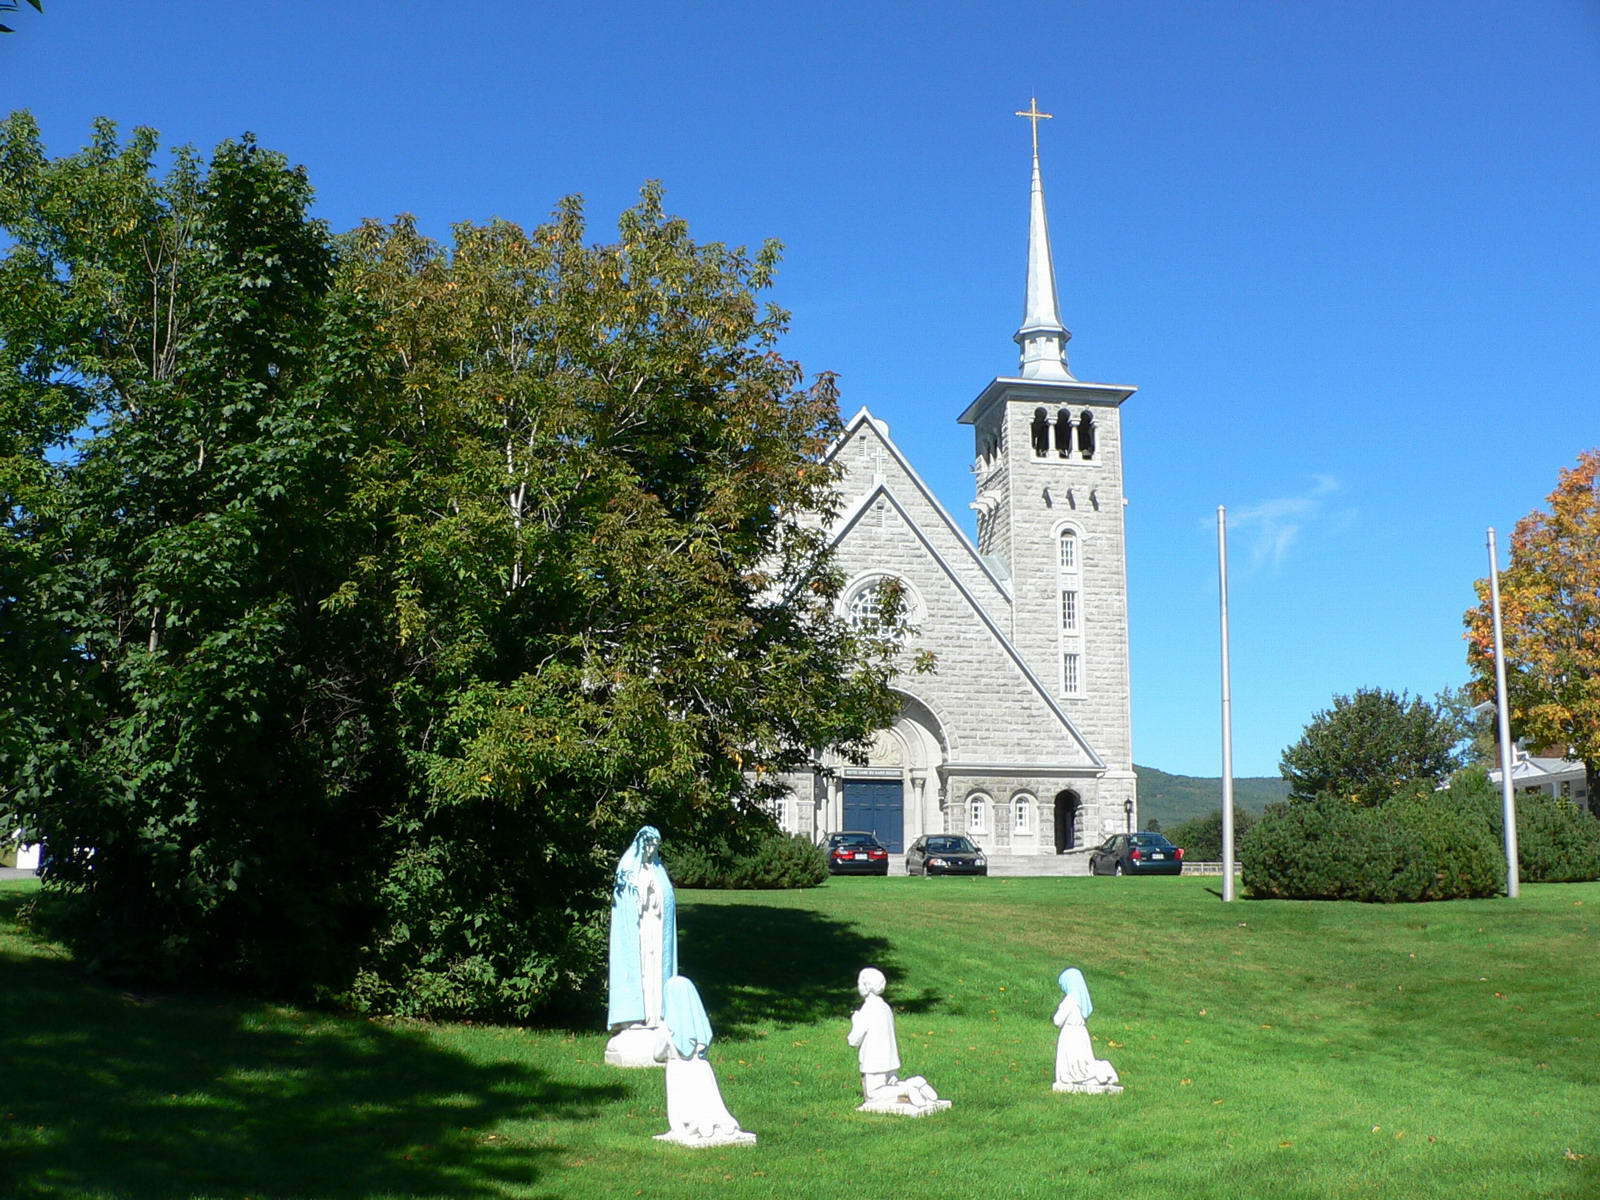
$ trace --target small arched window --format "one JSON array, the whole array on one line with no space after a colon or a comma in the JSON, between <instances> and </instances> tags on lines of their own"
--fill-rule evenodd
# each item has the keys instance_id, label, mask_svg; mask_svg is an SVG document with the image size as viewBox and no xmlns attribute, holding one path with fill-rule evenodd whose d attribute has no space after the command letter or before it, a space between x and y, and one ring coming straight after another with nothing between
<instances>
[{"instance_id":1,"label":"small arched window","mask_svg":"<svg viewBox=\"0 0 1600 1200\"><path fill-rule=\"evenodd\" d=\"M1036 457L1047 457L1049 449L1050 426L1048 416L1043 408L1038 408L1034 415L1031 430L1031 436L1033 451Z\"/></svg>"},{"instance_id":2,"label":"small arched window","mask_svg":"<svg viewBox=\"0 0 1600 1200\"><path fill-rule=\"evenodd\" d=\"M972 793L967 800L967 828L969 833L980 834L987 830L988 818L989 800L987 796L981 793Z\"/></svg>"},{"instance_id":3,"label":"small arched window","mask_svg":"<svg viewBox=\"0 0 1600 1200\"><path fill-rule=\"evenodd\" d=\"M1069 410L1063 409L1058 412L1055 424L1055 442L1057 455L1062 458L1069 457L1072 440L1072 418Z\"/></svg>"},{"instance_id":4,"label":"small arched window","mask_svg":"<svg viewBox=\"0 0 1600 1200\"><path fill-rule=\"evenodd\" d=\"M1079 567L1079 552L1078 537L1076 531L1069 528L1061 531L1059 535L1059 567L1062 572L1075 572Z\"/></svg>"},{"instance_id":5,"label":"small arched window","mask_svg":"<svg viewBox=\"0 0 1600 1200\"><path fill-rule=\"evenodd\" d=\"M1020 794L1014 800L1014 832L1019 835L1027 835L1033 832L1035 815L1035 811L1033 799L1029 794Z\"/></svg>"},{"instance_id":6,"label":"small arched window","mask_svg":"<svg viewBox=\"0 0 1600 1200\"><path fill-rule=\"evenodd\" d=\"M1078 423L1078 445L1082 458L1086 460L1093 458L1096 447L1096 437L1095 424L1091 413L1085 409Z\"/></svg>"}]
</instances>

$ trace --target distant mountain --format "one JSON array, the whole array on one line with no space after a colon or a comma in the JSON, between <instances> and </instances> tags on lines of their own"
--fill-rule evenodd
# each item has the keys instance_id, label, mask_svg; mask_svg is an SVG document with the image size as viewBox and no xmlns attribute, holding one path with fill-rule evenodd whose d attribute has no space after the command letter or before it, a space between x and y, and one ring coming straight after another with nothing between
<instances>
[{"instance_id":1,"label":"distant mountain","mask_svg":"<svg viewBox=\"0 0 1600 1200\"><path fill-rule=\"evenodd\" d=\"M1221 779L1214 777L1210 778L1173 775L1151 767L1135 764L1138 786L1139 825L1146 828L1151 818L1159 821L1162 828L1169 828L1192 817L1203 816L1221 809ZM1284 780L1273 776L1234 779L1234 799L1238 806L1251 813L1260 813L1270 803L1287 799L1288 787Z\"/></svg>"}]
</instances>

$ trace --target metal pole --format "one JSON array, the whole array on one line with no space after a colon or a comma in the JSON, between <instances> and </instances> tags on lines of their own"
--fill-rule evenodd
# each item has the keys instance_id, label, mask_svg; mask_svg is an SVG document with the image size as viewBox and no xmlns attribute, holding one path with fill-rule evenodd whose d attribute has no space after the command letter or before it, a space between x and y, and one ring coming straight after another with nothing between
<instances>
[{"instance_id":1,"label":"metal pole","mask_svg":"<svg viewBox=\"0 0 1600 1200\"><path fill-rule=\"evenodd\" d=\"M1507 898L1518 898L1520 890L1518 851L1512 773L1512 752L1504 654L1495 529L1491 526L1487 532L1487 543L1495 664L1497 711L1505 851L1507 862Z\"/></svg>"},{"instance_id":2,"label":"metal pole","mask_svg":"<svg viewBox=\"0 0 1600 1200\"><path fill-rule=\"evenodd\" d=\"M1217 508L1221 646L1222 817L1223 881L1223 901L1230 902L1236 898L1234 840L1233 770L1232 763L1230 669L1226 527L1225 506Z\"/></svg>"}]
</instances>

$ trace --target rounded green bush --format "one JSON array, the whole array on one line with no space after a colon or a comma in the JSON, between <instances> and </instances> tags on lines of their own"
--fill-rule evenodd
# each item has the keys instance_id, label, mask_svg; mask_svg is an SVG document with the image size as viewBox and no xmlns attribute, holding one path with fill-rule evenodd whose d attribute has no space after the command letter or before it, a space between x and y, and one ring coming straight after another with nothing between
<instances>
[{"instance_id":1,"label":"rounded green bush","mask_svg":"<svg viewBox=\"0 0 1600 1200\"><path fill-rule=\"evenodd\" d=\"M1324 795L1313 800L1271 806L1242 842L1240 855L1246 892L1256 898L1357 900L1371 902L1405 902L1491 896L1499 890L1503 869L1493 837L1478 811L1453 804L1447 794L1416 789L1375 808L1358 805L1345 796Z\"/></svg>"},{"instance_id":2,"label":"rounded green bush","mask_svg":"<svg viewBox=\"0 0 1600 1200\"><path fill-rule=\"evenodd\" d=\"M761 890L818 886L827 879L825 851L802 835L792 835L773 830L757 837L746 848L733 848L727 840L719 839L702 844L664 846L665 864L675 885L680 887Z\"/></svg>"}]
</instances>

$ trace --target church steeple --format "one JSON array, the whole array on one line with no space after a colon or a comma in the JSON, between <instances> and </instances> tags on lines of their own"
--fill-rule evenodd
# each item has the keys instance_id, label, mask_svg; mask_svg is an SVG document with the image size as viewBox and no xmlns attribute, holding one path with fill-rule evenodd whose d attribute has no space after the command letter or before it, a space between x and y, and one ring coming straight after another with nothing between
<instances>
[{"instance_id":1,"label":"church steeple","mask_svg":"<svg viewBox=\"0 0 1600 1200\"><path fill-rule=\"evenodd\" d=\"M1052 114L1040 112L1034 98L1029 109L1015 114L1031 119L1033 139L1032 173L1025 309L1022 325L1013 337L1021 348L1020 375L1026 379L1073 381L1066 359L1066 344L1071 335L1061 322L1051 253L1037 141L1038 120L1051 118Z\"/></svg>"}]
</instances>

